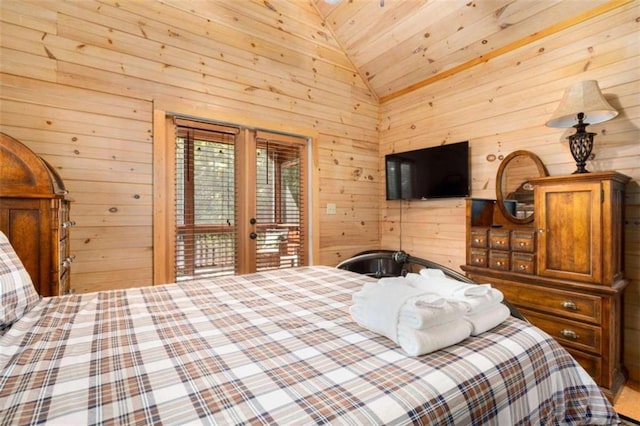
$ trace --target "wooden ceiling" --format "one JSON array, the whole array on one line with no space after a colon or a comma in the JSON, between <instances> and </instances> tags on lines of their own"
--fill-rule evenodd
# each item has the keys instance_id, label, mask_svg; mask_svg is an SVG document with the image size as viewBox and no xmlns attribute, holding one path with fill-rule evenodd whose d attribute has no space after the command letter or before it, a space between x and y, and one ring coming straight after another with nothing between
<instances>
[{"instance_id":1,"label":"wooden ceiling","mask_svg":"<svg viewBox=\"0 0 640 426\"><path fill-rule=\"evenodd\" d=\"M384 102L441 78L483 62L588 19L628 2L624 0L396 0L313 0L320 15L377 97Z\"/></svg>"}]
</instances>

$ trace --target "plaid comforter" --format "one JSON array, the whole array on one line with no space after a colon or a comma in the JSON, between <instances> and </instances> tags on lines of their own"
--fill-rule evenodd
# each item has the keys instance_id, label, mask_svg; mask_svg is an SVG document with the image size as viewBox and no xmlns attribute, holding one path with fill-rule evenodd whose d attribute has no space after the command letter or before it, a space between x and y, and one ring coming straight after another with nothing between
<instances>
[{"instance_id":1,"label":"plaid comforter","mask_svg":"<svg viewBox=\"0 0 640 426\"><path fill-rule=\"evenodd\" d=\"M370 278L330 267L306 267L154 287L103 292L44 299L0 339L0 423L6 425L48 422L56 424L319 424L502 424L616 424L617 416L592 380L556 342L533 326L512 318L489 332L446 349L418 358L407 357L394 343L354 324L348 313L352 293Z\"/></svg>"}]
</instances>

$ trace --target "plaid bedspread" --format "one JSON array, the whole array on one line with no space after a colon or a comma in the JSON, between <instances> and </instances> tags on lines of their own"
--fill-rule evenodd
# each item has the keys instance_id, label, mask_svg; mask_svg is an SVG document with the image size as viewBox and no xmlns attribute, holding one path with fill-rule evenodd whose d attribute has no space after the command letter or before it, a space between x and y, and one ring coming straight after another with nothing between
<instances>
[{"instance_id":1,"label":"plaid bedspread","mask_svg":"<svg viewBox=\"0 0 640 426\"><path fill-rule=\"evenodd\" d=\"M32 311L0 339L0 421L3 425L47 423L68 425L101 424L337 424L405 424L462 425L483 424L512 425L617 423L617 416L592 380L556 342L534 327L512 318L490 332L420 358L407 357L394 343L354 324L348 313L352 293L370 278L330 267L305 267L148 288L132 289L43 299Z\"/></svg>"}]
</instances>

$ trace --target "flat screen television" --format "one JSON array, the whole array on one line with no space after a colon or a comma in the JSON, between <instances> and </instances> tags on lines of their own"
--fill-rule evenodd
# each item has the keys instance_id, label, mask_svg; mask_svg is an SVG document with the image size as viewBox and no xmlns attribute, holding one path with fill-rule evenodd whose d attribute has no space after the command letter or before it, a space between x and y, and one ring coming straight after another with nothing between
<instances>
[{"instance_id":1,"label":"flat screen television","mask_svg":"<svg viewBox=\"0 0 640 426\"><path fill-rule=\"evenodd\" d=\"M458 197L466 197L470 195L469 145L467 141L443 145L405 152L385 155L386 173L386 200L392 200L402 199L407 200Z\"/></svg>"}]
</instances>

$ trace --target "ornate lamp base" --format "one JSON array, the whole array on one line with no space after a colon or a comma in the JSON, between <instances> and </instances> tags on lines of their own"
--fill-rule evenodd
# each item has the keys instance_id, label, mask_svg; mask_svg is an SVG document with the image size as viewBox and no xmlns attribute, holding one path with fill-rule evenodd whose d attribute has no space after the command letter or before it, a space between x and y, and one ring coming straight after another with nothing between
<instances>
[{"instance_id":1,"label":"ornate lamp base","mask_svg":"<svg viewBox=\"0 0 640 426\"><path fill-rule=\"evenodd\" d=\"M577 169L572 174L589 173L589 171L585 169L586 162L590 157L593 146L593 141L595 133L585 131L586 126L590 123L583 123L584 113L579 113L577 117L579 123L575 125L576 133L568 137L571 154L576 162Z\"/></svg>"},{"instance_id":2,"label":"ornate lamp base","mask_svg":"<svg viewBox=\"0 0 640 426\"><path fill-rule=\"evenodd\" d=\"M573 172L574 174L583 173L589 173L589 171L585 169L586 163L590 156L593 146L593 139L596 133L586 132L577 133L568 137L571 154L576 162L577 169Z\"/></svg>"}]
</instances>

